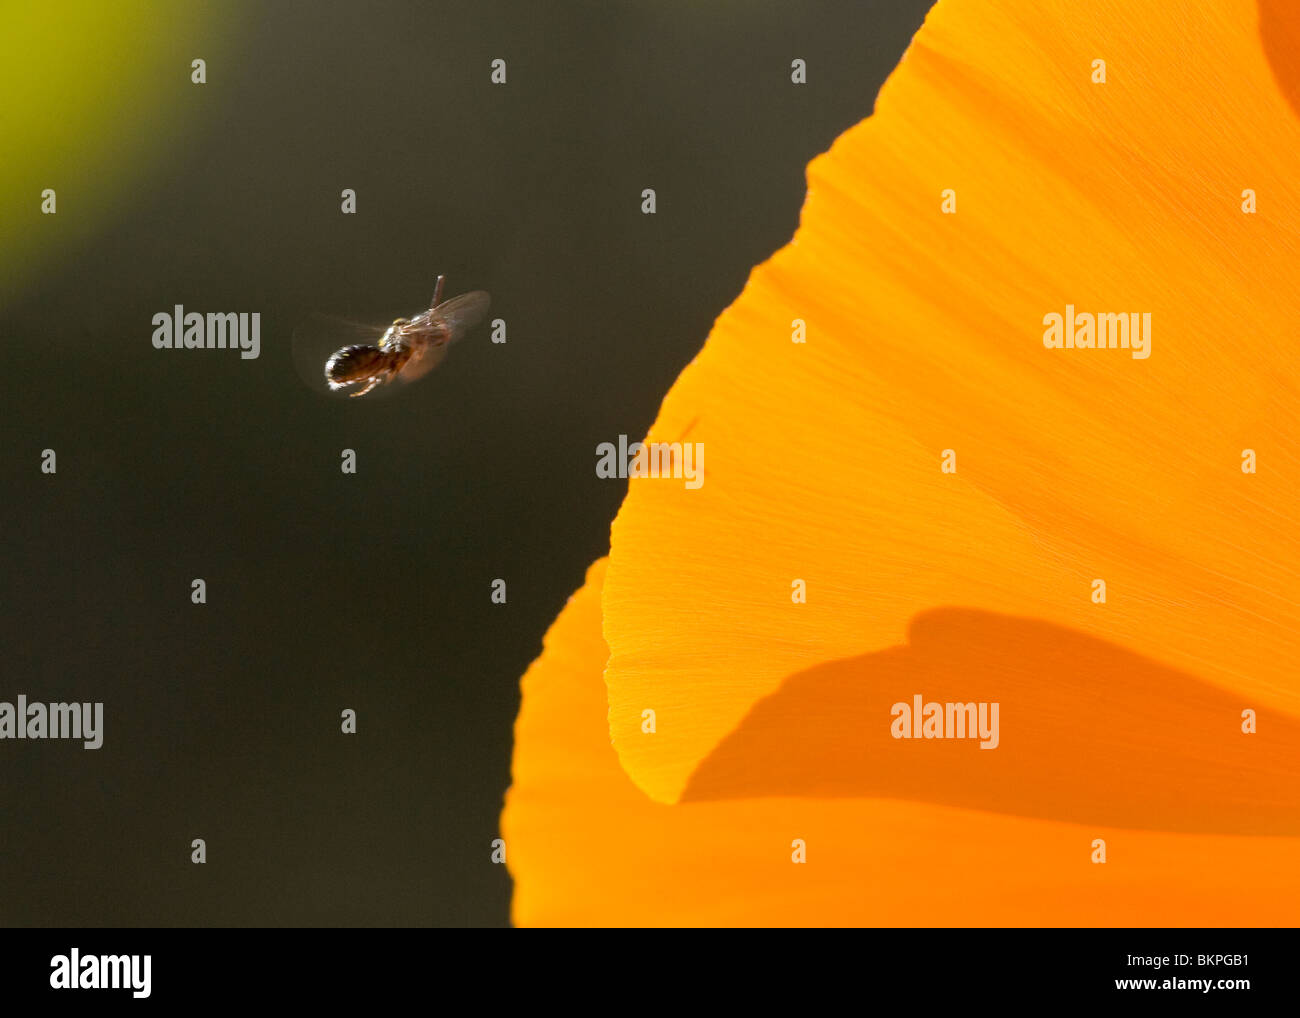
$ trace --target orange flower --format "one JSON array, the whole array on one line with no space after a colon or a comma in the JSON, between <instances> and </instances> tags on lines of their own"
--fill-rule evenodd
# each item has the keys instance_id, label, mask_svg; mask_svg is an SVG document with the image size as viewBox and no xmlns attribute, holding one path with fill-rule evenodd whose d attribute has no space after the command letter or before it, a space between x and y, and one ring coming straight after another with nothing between
<instances>
[{"instance_id":1,"label":"orange flower","mask_svg":"<svg viewBox=\"0 0 1300 1018\"><path fill-rule=\"evenodd\" d=\"M802 762L783 744L770 749L794 768L791 786L766 797L744 796L668 806L649 801L622 771L608 737L600 604L606 562L597 562L546 637L545 650L523 678L523 702L517 726L513 781L501 826L514 883L513 920L517 925L1246 925L1295 925L1300 892L1295 839L1143 831L1011 816L988 810L795 786L821 762L827 774L846 763L844 748ZM1175 772L1159 791L1170 803L1191 797ZM1106 839L1110 854L1106 866L1089 862L1092 838ZM912 758L945 743L911 744ZM796 838L805 845L806 864L794 864ZM968 756L997 757L967 745ZM795 718L813 728L815 717ZM878 725L863 716L864 730Z\"/></svg>"},{"instance_id":2,"label":"orange flower","mask_svg":"<svg viewBox=\"0 0 1300 1018\"><path fill-rule=\"evenodd\" d=\"M809 167L809 195L795 240L758 270L666 398L652 436L688 436L708 448L703 486L637 478L613 528L607 578L599 565L557 624L525 683L506 827L519 923L1293 924L1299 920L1300 788L1300 543L1300 450L1291 432L1300 368L1291 340L1300 213L1290 173L1300 139L1295 110L1297 16L1278 3L1161 4L940 0L880 96L876 112ZM1000 704L1000 744L893 737L892 706L914 700Z\"/></svg>"}]
</instances>

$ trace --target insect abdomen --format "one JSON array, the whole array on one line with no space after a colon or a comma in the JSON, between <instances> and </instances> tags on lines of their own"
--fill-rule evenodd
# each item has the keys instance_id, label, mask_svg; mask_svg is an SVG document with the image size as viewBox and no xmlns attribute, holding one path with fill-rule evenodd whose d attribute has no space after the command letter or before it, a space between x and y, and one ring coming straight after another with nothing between
<instances>
[{"instance_id":1,"label":"insect abdomen","mask_svg":"<svg viewBox=\"0 0 1300 1018\"><path fill-rule=\"evenodd\" d=\"M340 349L329 358L325 366L325 377L332 386L338 386L368 378L385 365L386 354L373 346L365 345L354 345Z\"/></svg>"}]
</instances>

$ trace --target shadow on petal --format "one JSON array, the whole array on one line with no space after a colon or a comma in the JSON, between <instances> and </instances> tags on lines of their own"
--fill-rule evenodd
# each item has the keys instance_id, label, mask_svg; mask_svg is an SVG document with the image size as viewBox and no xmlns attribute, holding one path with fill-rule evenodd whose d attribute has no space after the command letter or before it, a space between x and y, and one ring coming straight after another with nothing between
<instances>
[{"instance_id":1,"label":"shadow on petal","mask_svg":"<svg viewBox=\"0 0 1300 1018\"><path fill-rule=\"evenodd\" d=\"M1293 0L1258 0L1259 31L1264 51L1281 91L1294 111L1300 115L1300 9Z\"/></svg>"},{"instance_id":2,"label":"shadow on petal","mask_svg":"<svg viewBox=\"0 0 1300 1018\"><path fill-rule=\"evenodd\" d=\"M1257 734L1242 733L1242 710L1257 706L1189 675L1095 638L1050 623L946 606L913 618L907 645L821 665L788 677L776 693L757 703L742 723L695 770L682 801L719 800L765 796L894 798L972 808L1034 818L1146 830L1261 835L1300 835L1300 721L1271 711L1260 714ZM910 703L917 693L927 702L999 702L1000 745L982 750L977 739L894 739L891 709L896 702Z\"/></svg>"}]
</instances>

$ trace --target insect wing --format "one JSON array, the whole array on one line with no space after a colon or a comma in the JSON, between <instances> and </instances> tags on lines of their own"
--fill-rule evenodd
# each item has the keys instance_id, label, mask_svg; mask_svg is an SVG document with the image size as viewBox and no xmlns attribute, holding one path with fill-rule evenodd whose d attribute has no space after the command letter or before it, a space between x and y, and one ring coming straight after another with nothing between
<instances>
[{"instance_id":1,"label":"insect wing","mask_svg":"<svg viewBox=\"0 0 1300 1018\"><path fill-rule=\"evenodd\" d=\"M432 338L414 343L412 356L397 377L408 383L424 376L442 361L450 344L461 338L483 318L489 306L488 293L481 291L473 291L448 300L426 312L413 321L414 326L427 325L433 333Z\"/></svg>"},{"instance_id":2,"label":"insect wing","mask_svg":"<svg viewBox=\"0 0 1300 1018\"><path fill-rule=\"evenodd\" d=\"M472 291L450 299L431 309L428 313L431 324L443 323L448 332L447 342L454 342L480 322L485 316L490 303L489 295L483 291Z\"/></svg>"},{"instance_id":3,"label":"insect wing","mask_svg":"<svg viewBox=\"0 0 1300 1018\"><path fill-rule=\"evenodd\" d=\"M435 343L422 341L412 344L412 355L395 378L404 383L411 383L427 374L442 361L448 350L448 342Z\"/></svg>"}]
</instances>

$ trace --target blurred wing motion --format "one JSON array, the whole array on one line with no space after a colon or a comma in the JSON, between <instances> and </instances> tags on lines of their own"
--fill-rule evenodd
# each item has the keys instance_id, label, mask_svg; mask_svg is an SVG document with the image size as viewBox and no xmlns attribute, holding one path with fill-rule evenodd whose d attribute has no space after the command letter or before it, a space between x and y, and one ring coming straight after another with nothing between
<instances>
[{"instance_id":1,"label":"blurred wing motion","mask_svg":"<svg viewBox=\"0 0 1300 1018\"><path fill-rule=\"evenodd\" d=\"M406 384L424 376L442 361L450 344L458 340L483 319L489 305L489 295L483 291L474 291L449 299L414 319L413 325L426 321L434 336L428 343L412 343L412 356L396 377Z\"/></svg>"},{"instance_id":2,"label":"blurred wing motion","mask_svg":"<svg viewBox=\"0 0 1300 1018\"><path fill-rule=\"evenodd\" d=\"M472 291L447 300L440 304L429 312L431 323L443 322L449 330L448 342L453 342L461 337L485 317L490 302L488 293L481 291Z\"/></svg>"},{"instance_id":3,"label":"blurred wing motion","mask_svg":"<svg viewBox=\"0 0 1300 1018\"><path fill-rule=\"evenodd\" d=\"M435 342L411 344L411 355L401 370L394 376L394 380L404 383L410 383L424 376L440 363L446 355L449 343L446 339Z\"/></svg>"}]
</instances>

